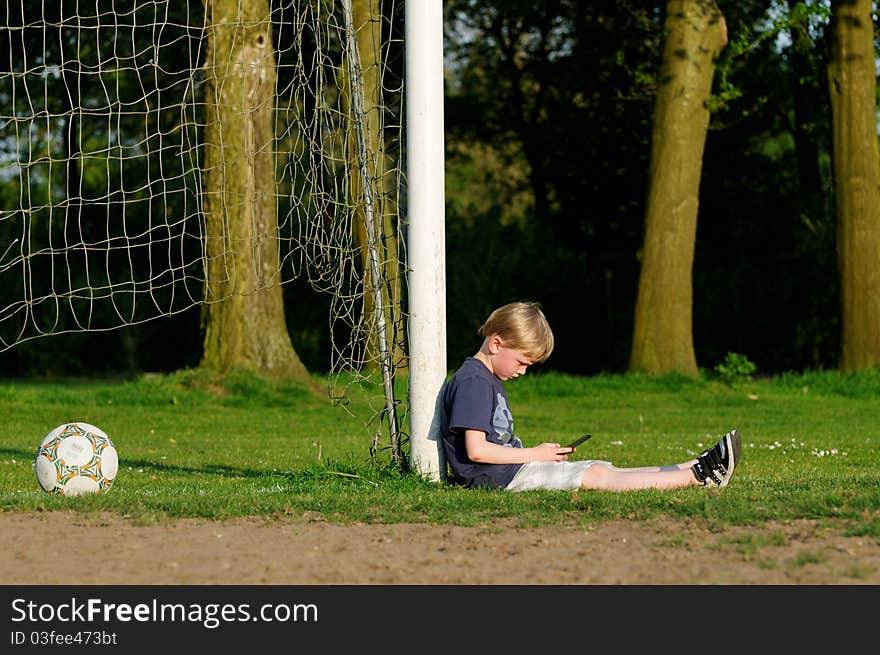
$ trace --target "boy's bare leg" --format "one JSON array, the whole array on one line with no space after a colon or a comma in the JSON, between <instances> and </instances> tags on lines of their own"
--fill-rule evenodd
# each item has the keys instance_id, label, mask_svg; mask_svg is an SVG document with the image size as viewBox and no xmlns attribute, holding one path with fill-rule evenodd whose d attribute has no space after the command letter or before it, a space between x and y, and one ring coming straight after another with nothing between
<instances>
[{"instance_id":1,"label":"boy's bare leg","mask_svg":"<svg viewBox=\"0 0 880 655\"><path fill-rule=\"evenodd\" d=\"M655 467L621 468L602 462L594 463L582 475L581 488L614 491L623 491L653 488L660 489L668 489L692 486L702 486L721 487L727 486L739 459L741 450L741 437L738 430L734 429L727 433L711 448L705 451L696 459L676 465Z\"/></svg>"},{"instance_id":2,"label":"boy's bare leg","mask_svg":"<svg viewBox=\"0 0 880 655\"><path fill-rule=\"evenodd\" d=\"M690 469L693 465L697 463L697 459L693 459L686 462L677 464L662 466L634 467L617 467L612 465L611 468L618 471L629 471L648 472L671 471L686 469Z\"/></svg>"},{"instance_id":3,"label":"boy's bare leg","mask_svg":"<svg viewBox=\"0 0 880 655\"><path fill-rule=\"evenodd\" d=\"M698 481L690 468L676 468L672 470L661 470L661 467L646 467L642 469L623 469L601 463L597 463L590 466L584 473L581 480L581 488L594 490L621 491L636 490L653 488L660 489L669 489L703 485Z\"/></svg>"}]
</instances>

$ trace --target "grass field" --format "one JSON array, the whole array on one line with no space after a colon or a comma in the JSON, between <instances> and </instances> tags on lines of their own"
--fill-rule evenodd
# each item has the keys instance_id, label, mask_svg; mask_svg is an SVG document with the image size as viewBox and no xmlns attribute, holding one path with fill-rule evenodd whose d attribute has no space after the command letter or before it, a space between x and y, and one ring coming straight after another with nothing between
<instances>
[{"instance_id":1,"label":"grass field","mask_svg":"<svg viewBox=\"0 0 880 655\"><path fill-rule=\"evenodd\" d=\"M544 441L565 442L585 431L595 435L574 457L605 459L622 466L669 464L687 460L731 428L739 428L744 442L743 460L730 486L722 490L690 489L623 493L474 491L430 482L369 461L370 431L355 396L350 406L354 414L298 387L242 376L218 381L188 370L165 376L149 375L127 380L0 381L0 507L5 511L76 509L83 512L110 511L148 524L174 517L224 518L245 515L318 515L329 521L420 522L478 525L500 518L513 518L518 525L577 524L614 518L699 517L711 523L749 525L771 520L842 519L849 534L880 537L880 372L850 375L824 372L760 379L733 387L712 380L670 376L655 378L629 375L576 377L553 373L534 373L507 385L518 434L528 446ZM53 497L39 489L32 467L37 445L49 430L70 420L95 424L110 435L120 452L120 472L109 494L73 498Z\"/></svg>"}]
</instances>

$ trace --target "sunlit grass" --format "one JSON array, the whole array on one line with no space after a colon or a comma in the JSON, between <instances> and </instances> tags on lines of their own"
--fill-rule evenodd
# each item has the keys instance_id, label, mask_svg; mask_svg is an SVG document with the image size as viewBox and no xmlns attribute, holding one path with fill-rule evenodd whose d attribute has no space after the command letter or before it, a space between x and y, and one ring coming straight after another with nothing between
<instances>
[{"instance_id":1,"label":"sunlit grass","mask_svg":"<svg viewBox=\"0 0 880 655\"><path fill-rule=\"evenodd\" d=\"M545 441L565 442L586 431L594 435L574 457L604 459L625 467L686 462L734 426L744 435L743 459L730 486L724 490L689 489L618 494L595 492L534 492L514 494L488 490L463 490L397 471L382 452L377 463L368 457L374 430L375 390L352 387L349 405L344 408L302 386L240 375L222 379L186 370L166 377L153 375L127 380L0 381L0 506L4 510L49 510L110 511L147 522L180 516L220 518L244 515L316 516L335 521L455 523L480 526L503 518L518 525L575 524L609 519L696 518L711 526L740 525L805 518L843 522L850 534L880 538L880 376L812 373L757 380L732 389L714 381L684 377L529 375L507 385L517 433L528 446ZM39 489L32 470L33 457L40 439L58 424L79 420L99 426L111 436L120 452L121 470L109 494L74 498L53 497ZM738 548L761 551L762 544L741 543Z\"/></svg>"}]
</instances>

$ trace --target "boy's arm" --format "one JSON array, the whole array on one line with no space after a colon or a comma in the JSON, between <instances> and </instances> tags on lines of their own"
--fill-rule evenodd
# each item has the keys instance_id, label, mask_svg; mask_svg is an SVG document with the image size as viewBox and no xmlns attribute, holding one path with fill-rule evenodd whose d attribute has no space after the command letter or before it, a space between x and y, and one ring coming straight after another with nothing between
<instances>
[{"instance_id":1,"label":"boy's arm","mask_svg":"<svg viewBox=\"0 0 880 655\"><path fill-rule=\"evenodd\" d=\"M557 443L545 443L529 448L513 448L493 443L486 439L486 432L468 429L465 432L465 445L468 458L477 463L490 464L511 464L524 463L532 461L563 461L567 459L567 454L573 451L573 449L561 446Z\"/></svg>"}]
</instances>

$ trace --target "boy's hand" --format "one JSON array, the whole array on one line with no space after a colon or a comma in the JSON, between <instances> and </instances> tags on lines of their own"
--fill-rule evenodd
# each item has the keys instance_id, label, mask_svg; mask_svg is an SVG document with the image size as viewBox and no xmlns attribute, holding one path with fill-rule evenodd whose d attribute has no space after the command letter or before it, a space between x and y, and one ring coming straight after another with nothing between
<instances>
[{"instance_id":1,"label":"boy's hand","mask_svg":"<svg viewBox=\"0 0 880 655\"><path fill-rule=\"evenodd\" d=\"M575 450L572 448L561 446L557 443L542 443L532 449L535 453L536 457L533 461L566 461L567 455Z\"/></svg>"}]
</instances>

